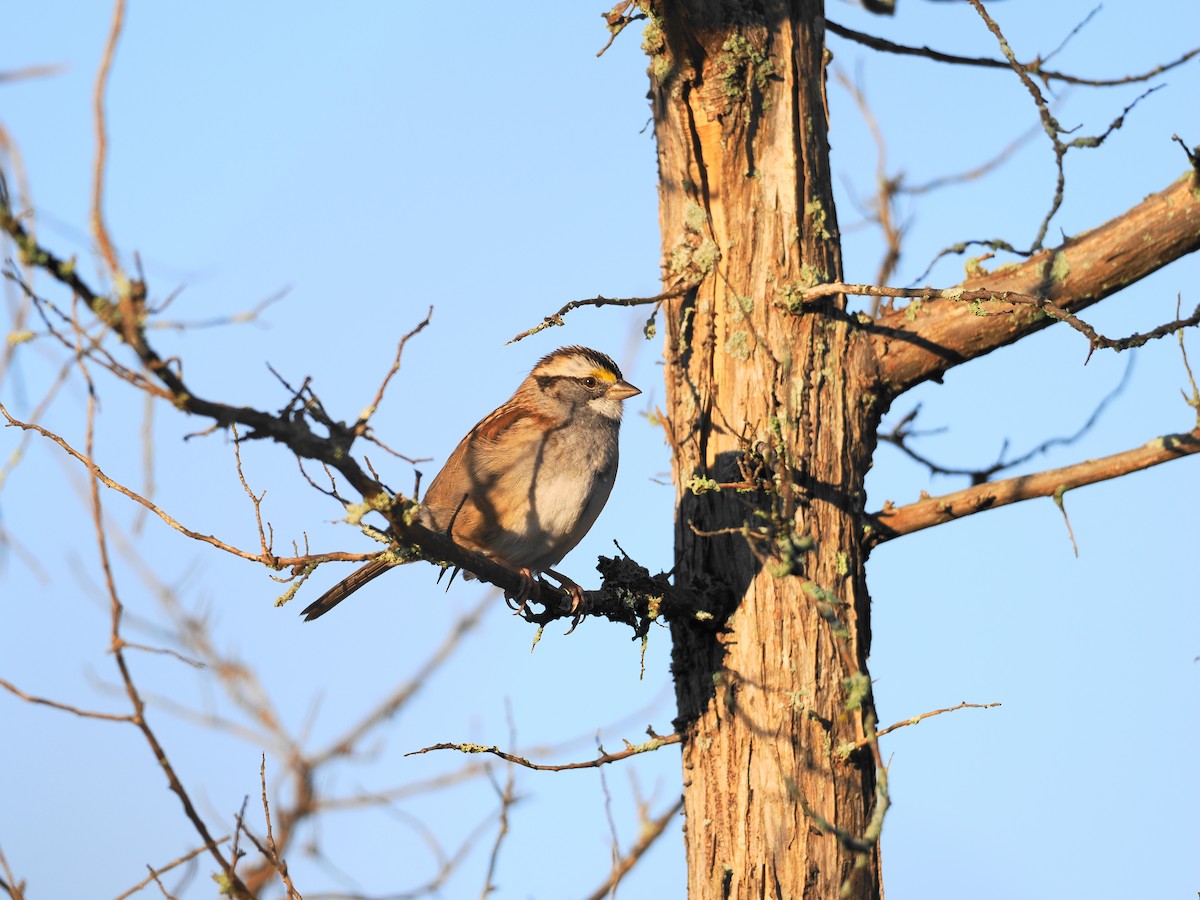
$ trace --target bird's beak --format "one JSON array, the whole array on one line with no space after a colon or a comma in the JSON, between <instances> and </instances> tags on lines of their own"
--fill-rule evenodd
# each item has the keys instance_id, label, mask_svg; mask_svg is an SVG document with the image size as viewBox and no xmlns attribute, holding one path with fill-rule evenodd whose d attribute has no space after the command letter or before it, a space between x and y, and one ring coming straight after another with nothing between
<instances>
[{"instance_id":1,"label":"bird's beak","mask_svg":"<svg viewBox=\"0 0 1200 900\"><path fill-rule=\"evenodd\" d=\"M617 381L610 387L606 393L610 397L619 400L623 400L641 393L640 389L635 387L622 379Z\"/></svg>"}]
</instances>

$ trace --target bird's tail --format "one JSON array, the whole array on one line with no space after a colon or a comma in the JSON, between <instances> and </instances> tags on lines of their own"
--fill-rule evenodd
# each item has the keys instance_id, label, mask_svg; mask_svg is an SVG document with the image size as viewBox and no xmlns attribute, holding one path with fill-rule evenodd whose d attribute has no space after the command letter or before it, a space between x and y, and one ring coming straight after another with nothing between
<instances>
[{"instance_id":1,"label":"bird's tail","mask_svg":"<svg viewBox=\"0 0 1200 900\"><path fill-rule=\"evenodd\" d=\"M385 560L380 558L366 563L327 591L300 613L306 621L311 621L325 614L346 598L372 580L398 564L394 559Z\"/></svg>"}]
</instances>

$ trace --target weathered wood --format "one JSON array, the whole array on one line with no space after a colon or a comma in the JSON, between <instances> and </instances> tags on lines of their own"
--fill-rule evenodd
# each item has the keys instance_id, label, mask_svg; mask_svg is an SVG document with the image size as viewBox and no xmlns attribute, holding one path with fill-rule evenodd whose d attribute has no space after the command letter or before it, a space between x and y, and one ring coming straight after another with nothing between
<instances>
[{"instance_id":1,"label":"weathered wood","mask_svg":"<svg viewBox=\"0 0 1200 900\"><path fill-rule=\"evenodd\" d=\"M681 587L716 598L725 621L673 621L673 660L683 753L690 897L800 897L880 896L878 854L857 852L807 815L803 805L849 835L862 836L873 811L876 768L870 749L840 756L837 749L860 740L871 704L865 663L869 647L869 603L863 569L863 481L871 458L878 415L872 347L864 331L844 315L839 297L796 316L785 311L783 301L805 286L842 276L837 220L831 192L824 87L824 26L821 0L756 4L677 2L654 3L645 41L649 49L661 180L660 210L667 284L702 277L697 289L667 303L666 373L677 487L676 578ZM759 491L709 490L711 483L742 482L765 477L771 488ZM868 684L862 706L850 704L850 686ZM750 540L738 533L703 534L747 527L763 534ZM819 598L833 596L833 610Z\"/></svg>"}]
</instances>

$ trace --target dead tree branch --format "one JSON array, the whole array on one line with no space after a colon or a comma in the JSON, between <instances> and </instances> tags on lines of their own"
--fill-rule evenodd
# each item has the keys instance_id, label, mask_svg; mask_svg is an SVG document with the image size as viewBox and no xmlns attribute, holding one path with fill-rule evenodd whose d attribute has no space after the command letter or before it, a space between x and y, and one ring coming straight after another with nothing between
<instances>
[{"instance_id":1,"label":"dead tree branch","mask_svg":"<svg viewBox=\"0 0 1200 900\"><path fill-rule=\"evenodd\" d=\"M651 739L636 746L625 741L627 749L613 753L602 752L596 759L555 765L534 763L527 759L501 750L495 746L487 746L471 743L440 743L407 753L406 756L413 756L439 750L454 750L469 754L481 753L493 755L513 764L536 771L564 771L597 767L623 760L636 755L656 750L668 745L679 743L683 737L678 733L662 736L655 734L652 729L646 729Z\"/></svg>"},{"instance_id":2,"label":"dead tree branch","mask_svg":"<svg viewBox=\"0 0 1200 900\"><path fill-rule=\"evenodd\" d=\"M871 546L936 525L987 510L1038 497L1060 497L1068 490L1111 479L1200 452L1200 427L1189 432L1162 436L1134 449L1064 467L979 485L938 497L931 497L900 507L889 504L869 517L867 541Z\"/></svg>"},{"instance_id":3,"label":"dead tree branch","mask_svg":"<svg viewBox=\"0 0 1200 900\"><path fill-rule=\"evenodd\" d=\"M982 291L1036 297L1066 313L1076 313L1138 281L1171 262L1200 248L1200 196L1195 175L1189 171L1160 193L1153 194L1122 215L1015 266L1005 267L989 273L978 267L953 290ZM894 396L925 380L939 380L947 370L1051 325L1056 320L1033 308L1025 314L979 318L968 304L945 295L885 313L870 328L883 384Z\"/></svg>"},{"instance_id":4,"label":"dead tree branch","mask_svg":"<svg viewBox=\"0 0 1200 900\"><path fill-rule=\"evenodd\" d=\"M602 296L581 300L571 300L555 313L545 317L541 323L515 336L507 343L512 344L552 326L564 326L563 316L573 310L588 306L598 307L611 306L630 307L644 305L657 305L667 300L682 296L695 285L687 284L672 289L651 297L607 298Z\"/></svg>"}]
</instances>

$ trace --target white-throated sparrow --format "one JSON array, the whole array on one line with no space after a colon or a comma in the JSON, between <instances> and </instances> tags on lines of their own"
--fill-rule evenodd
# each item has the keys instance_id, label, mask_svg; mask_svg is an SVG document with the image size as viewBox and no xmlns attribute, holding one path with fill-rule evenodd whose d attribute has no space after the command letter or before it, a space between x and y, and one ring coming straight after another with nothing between
<instances>
[{"instance_id":1,"label":"white-throated sparrow","mask_svg":"<svg viewBox=\"0 0 1200 900\"><path fill-rule=\"evenodd\" d=\"M523 605L535 592L535 577L560 561L588 532L607 501L616 476L622 401L641 392L625 381L613 360L601 352L578 346L561 348L540 359L509 400L468 431L432 482L420 504L419 521L428 528L448 534L458 545L478 551L521 574L522 590L514 598ZM365 564L302 611L307 621L317 618L396 563L379 559ZM562 585L572 593L576 611L582 600L582 590L565 578Z\"/></svg>"}]
</instances>

